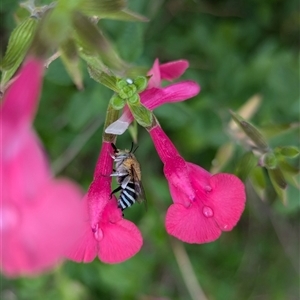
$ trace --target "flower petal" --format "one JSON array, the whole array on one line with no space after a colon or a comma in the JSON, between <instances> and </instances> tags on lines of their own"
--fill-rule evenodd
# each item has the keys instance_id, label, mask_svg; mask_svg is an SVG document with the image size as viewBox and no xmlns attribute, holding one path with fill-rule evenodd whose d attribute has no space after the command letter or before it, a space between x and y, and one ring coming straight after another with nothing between
<instances>
[{"instance_id":1,"label":"flower petal","mask_svg":"<svg viewBox=\"0 0 300 300\"><path fill-rule=\"evenodd\" d=\"M60 180L58 181L50 181L39 190L37 197L39 200L30 205L29 203L18 207L21 218L17 227L10 226L6 231L4 227L3 240L6 246L2 249L3 253L2 268L7 276L30 275L35 275L50 268L64 258L64 254L74 242L80 224L79 223L81 212L79 199L81 198L81 192L74 184L66 180Z\"/></svg>"},{"instance_id":2,"label":"flower petal","mask_svg":"<svg viewBox=\"0 0 300 300\"><path fill-rule=\"evenodd\" d=\"M169 208L167 212L166 219L166 229L168 233L185 242L190 243L206 243L211 242L219 238L221 231L216 224L213 218L206 218L202 212L202 208L199 202L195 202L188 208L180 204L172 204Z\"/></svg>"},{"instance_id":3,"label":"flower petal","mask_svg":"<svg viewBox=\"0 0 300 300\"><path fill-rule=\"evenodd\" d=\"M172 84L166 87L160 89L156 88L147 89L141 93L141 101L148 109L153 110L158 107L166 103L172 103L186 100L193 97L199 93L200 89L199 85L193 81L189 80L183 81L178 83Z\"/></svg>"},{"instance_id":4,"label":"flower petal","mask_svg":"<svg viewBox=\"0 0 300 300\"><path fill-rule=\"evenodd\" d=\"M189 62L186 60L176 60L178 61L174 61L166 63L160 65L160 69L161 79L167 80L171 81L180 77L186 70L189 66Z\"/></svg>"},{"instance_id":5,"label":"flower petal","mask_svg":"<svg viewBox=\"0 0 300 300\"><path fill-rule=\"evenodd\" d=\"M103 229L103 239L99 243L99 248L98 255L101 260L106 263L119 263L124 261L130 258L136 254L140 249L143 243L141 234L139 230L132 222L123 219L115 223L107 223Z\"/></svg>"},{"instance_id":6,"label":"flower petal","mask_svg":"<svg viewBox=\"0 0 300 300\"><path fill-rule=\"evenodd\" d=\"M147 75L152 77L149 80L147 88L158 87L160 87L161 83L161 78L160 71L159 60L157 59L156 58L152 67L148 72Z\"/></svg>"},{"instance_id":7,"label":"flower petal","mask_svg":"<svg viewBox=\"0 0 300 300\"><path fill-rule=\"evenodd\" d=\"M35 201L37 190L51 178L51 171L46 159L39 141L35 133L29 128L23 138L23 142L18 147L18 151L11 157L6 148L7 144L2 150L4 162L2 162L1 175L1 180L3 180L3 196L10 199L9 200L22 205L26 205L26 202ZM4 153L8 153L9 157L5 156Z\"/></svg>"},{"instance_id":8,"label":"flower petal","mask_svg":"<svg viewBox=\"0 0 300 300\"><path fill-rule=\"evenodd\" d=\"M10 124L12 128L20 128L26 124L31 125L37 108L39 97L43 76L43 62L37 59L33 58L29 58L22 67L15 80L4 95L3 104L1 108L2 119L6 124Z\"/></svg>"},{"instance_id":9,"label":"flower petal","mask_svg":"<svg viewBox=\"0 0 300 300\"><path fill-rule=\"evenodd\" d=\"M210 201L214 204L214 218L218 224L221 230L226 231L230 231L236 225L240 218L243 211L244 211L246 198L245 189L244 185L240 179L235 176L231 174L220 173L212 176L210 180L210 184L212 188L212 191L209 196Z\"/></svg>"}]
</instances>

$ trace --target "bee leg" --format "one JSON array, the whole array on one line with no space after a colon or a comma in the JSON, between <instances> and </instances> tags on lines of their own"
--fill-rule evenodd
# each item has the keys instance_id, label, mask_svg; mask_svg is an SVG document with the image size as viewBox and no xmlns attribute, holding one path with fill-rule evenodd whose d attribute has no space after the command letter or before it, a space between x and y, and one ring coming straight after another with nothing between
<instances>
[{"instance_id":1,"label":"bee leg","mask_svg":"<svg viewBox=\"0 0 300 300\"><path fill-rule=\"evenodd\" d=\"M112 195L121 190L123 189L121 188L123 187L119 186L114 190L112 191L110 195L110 200L112 197Z\"/></svg>"}]
</instances>

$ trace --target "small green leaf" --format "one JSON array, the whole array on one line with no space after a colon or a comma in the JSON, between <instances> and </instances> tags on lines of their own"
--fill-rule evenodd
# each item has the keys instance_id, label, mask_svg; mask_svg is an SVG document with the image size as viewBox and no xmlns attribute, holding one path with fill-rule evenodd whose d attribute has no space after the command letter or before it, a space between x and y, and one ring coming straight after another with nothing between
<instances>
[{"instance_id":1,"label":"small green leaf","mask_svg":"<svg viewBox=\"0 0 300 300\"><path fill-rule=\"evenodd\" d=\"M25 20L15 28L10 37L5 55L2 61L1 67L3 71L1 79L1 88L4 88L7 83L12 77L24 59L33 40L34 35L39 21L35 18L29 18Z\"/></svg>"},{"instance_id":2,"label":"small green leaf","mask_svg":"<svg viewBox=\"0 0 300 300\"><path fill-rule=\"evenodd\" d=\"M245 181L248 177L252 170L257 166L258 158L254 155L252 151L248 151L250 152L245 153L238 163L235 174L243 181Z\"/></svg>"},{"instance_id":3,"label":"small green leaf","mask_svg":"<svg viewBox=\"0 0 300 300\"><path fill-rule=\"evenodd\" d=\"M81 52L88 56L99 56L104 64L113 69L119 70L123 70L128 68L127 64L119 57L117 53L109 42L98 28L89 18L82 14L78 12L74 12L72 18L73 22L76 32L76 40Z\"/></svg>"},{"instance_id":4,"label":"small green leaf","mask_svg":"<svg viewBox=\"0 0 300 300\"><path fill-rule=\"evenodd\" d=\"M254 143L260 151L264 153L268 151L269 149L268 145L265 139L259 131L251 124L245 120L237 114L232 111L230 111L231 114L233 119L245 133Z\"/></svg>"},{"instance_id":5,"label":"small green leaf","mask_svg":"<svg viewBox=\"0 0 300 300\"><path fill-rule=\"evenodd\" d=\"M73 40L71 38L61 45L60 51L62 60L65 66L67 71L73 80L73 81L80 91L83 87L82 75L80 70L79 59L76 46Z\"/></svg>"},{"instance_id":6,"label":"small green leaf","mask_svg":"<svg viewBox=\"0 0 300 300\"><path fill-rule=\"evenodd\" d=\"M117 12L125 8L126 6L126 1L122 0L82 0L79 6L78 7L81 12L89 16L100 16L104 14L112 14Z\"/></svg>"},{"instance_id":7,"label":"small green leaf","mask_svg":"<svg viewBox=\"0 0 300 300\"><path fill-rule=\"evenodd\" d=\"M123 21L140 22L147 22L150 20L144 16L139 14L135 12L133 12L127 9L123 9L123 10L112 13L108 13L102 12L96 15L102 18L117 20Z\"/></svg>"},{"instance_id":8,"label":"small green leaf","mask_svg":"<svg viewBox=\"0 0 300 300\"><path fill-rule=\"evenodd\" d=\"M42 20L41 25L38 30L35 42L41 49L40 51L44 51L43 49L54 49L58 47L69 38L72 30L71 23L71 15L70 11L61 8L61 6L57 6L52 10L47 12Z\"/></svg>"},{"instance_id":9,"label":"small green leaf","mask_svg":"<svg viewBox=\"0 0 300 300\"><path fill-rule=\"evenodd\" d=\"M10 37L5 55L1 64L1 68L4 70L8 70L12 68L17 69L25 56L33 38L38 22L37 18L29 18L25 20L15 28Z\"/></svg>"},{"instance_id":10,"label":"small green leaf","mask_svg":"<svg viewBox=\"0 0 300 300\"><path fill-rule=\"evenodd\" d=\"M269 168L268 173L272 182L275 188L275 185L282 189L285 189L287 186L287 184L282 172L281 171L279 168L274 168L276 169L270 169Z\"/></svg>"},{"instance_id":11,"label":"small green leaf","mask_svg":"<svg viewBox=\"0 0 300 300\"><path fill-rule=\"evenodd\" d=\"M224 144L218 149L216 154L213 160L212 161L212 165L210 171L210 172L214 174L220 172L226 165L230 160L233 154L234 150L234 144L230 142L225 144Z\"/></svg>"},{"instance_id":12,"label":"small green leaf","mask_svg":"<svg viewBox=\"0 0 300 300\"><path fill-rule=\"evenodd\" d=\"M293 158L297 157L299 154L299 148L294 146L287 146L285 147L279 147L275 148L275 152L282 155L286 157Z\"/></svg>"},{"instance_id":13,"label":"small green leaf","mask_svg":"<svg viewBox=\"0 0 300 300\"><path fill-rule=\"evenodd\" d=\"M259 167L255 167L250 174L250 179L253 187L256 192L261 199L265 199L266 195L266 178L265 173L263 168Z\"/></svg>"},{"instance_id":14,"label":"small green leaf","mask_svg":"<svg viewBox=\"0 0 300 300\"><path fill-rule=\"evenodd\" d=\"M287 184L283 175L283 174L280 169L277 168L277 169L268 170L269 175L273 186L275 190L281 201L285 204L287 203L287 199L286 190Z\"/></svg>"},{"instance_id":15,"label":"small green leaf","mask_svg":"<svg viewBox=\"0 0 300 300\"><path fill-rule=\"evenodd\" d=\"M299 174L300 170L299 167L296 167L292 165L285 160L281 159L282 160L279 160L278 164L281 170L282 170L292 175L292 176L295 175Z\"/></svg>"},{"instance_id":16,"label":"small green leaf","mask_svg":"<svg viewBox=\"0 0 300 300\"><path fill-rule=\"evenodd\" d=\"M117 93L119 93L119 90L117 86L117 79L115 76L111 75L108 74L100 69L97 69L93 67L90 65L88 65L88 71L91 77L92 78L96 81L102 84Z\"/></svg>"},{"instance_id":17,"label":"small green leaf","mask_svg":"<svg viewBox=\"0 0 300 300\"><path fill-rule=\"evenodd\" d=\"M266 189L266 179L264 171L264 169L260 167L255 167L251 173L251 177L252 181L254 184L255 185L261 189Z\"/></svg>"},{"instance_id":18,"label":"small green leaf","mask_svg":"<svg viewBox=\"0 0 300 300\"><path fill-rule=\"evenodd\" d=\"M153 117L152 112L145 107L141 104L140 103L137 105L132 104L129 102L127 102L128 105L135 119L141 126L145 127L149 127L152 125Z\"/></svg>"}]
</instances>

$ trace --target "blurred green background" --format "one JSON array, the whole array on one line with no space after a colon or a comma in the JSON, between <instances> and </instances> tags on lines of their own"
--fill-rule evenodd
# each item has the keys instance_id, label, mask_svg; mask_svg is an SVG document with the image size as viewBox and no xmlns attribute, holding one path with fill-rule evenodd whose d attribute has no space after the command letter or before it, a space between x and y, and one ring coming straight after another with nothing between
<instances>
[{"instance_id":1,"label":"blurred green background","mask_svg":"<svg viewBox=\"0 0 300 300\"><path fill-rule=\"evenodd\" d=\"M186 160L196 163L209 170L218 148L231 140L226 128L230 118L229 109L236 110L255 94L261 94L262 103L252 121L260 128L299 122L299 1L268 0L260 1L254 0L196 1L128 0L129 7L151 19L148 23L132 23L102 20L99 24L124 59L137 65L151 67L155 57L162 62L181 59L188 59L191 65L182 78L196 80L201 86L201 92L197 97L185 102L161 107L154 112L165 130ZM148 211L143 206L135 205L125 212L126 217L136 223L142 232L144 240L144 247L135 257L120 265L105 265L97 259L91 264L81 264L66 262L51 272L34 278L9 279L1 277L1 299L11 300L16 299L136 299L140 300L231 299L299 299L299 190L288 187L288 203L285 207L278 199L269 183L267 201L262 201L247 182L247 205L241 220L232 232L222 234L221 238L211 244L195 245L184 244L167 235L164 226L164 215L171 202L167 184L162 172L162 165L146 131L140 128L138 140L139 148L136 154L143 172L143 182L148 201ZM91 181L99 152L106 107L112 92L90 79L85 69L84 91L77 91L59 59L50 65L45 76L40 106L35 125L46 148L54 170L58 176L67 176L78 182L86 191ZM1 7L1 52L5 51L8 38L15 25L13 14L19 2L5 0ZM299 130L295 129L269 140L271 146L299 145ZM236 143L233 157L221 171L233 172L240 156L246 151ZM118 139L118 148L130 148L131 138L128 131ZM201 297L201 289L206 296Z\"/></svg>"}]
</instances>

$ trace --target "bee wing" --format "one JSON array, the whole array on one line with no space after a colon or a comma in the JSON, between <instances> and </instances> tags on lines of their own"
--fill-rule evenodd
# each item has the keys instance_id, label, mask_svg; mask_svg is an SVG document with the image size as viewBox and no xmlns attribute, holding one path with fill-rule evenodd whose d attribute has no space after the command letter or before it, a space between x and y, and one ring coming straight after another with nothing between
<instances>
[{"instance_id":1,"label":"bee wing","mask_svg":"<svg viewBox=\"0 0 300 300\"><path fill-rule=\"evenodd\" d=\"M142 183L139 179L139 178L134 168L132 167L131 169L133 177L134 184L135 186L135 190L137 194L137 202L140 203L144 202L147 210L147 201L144 190Z\"/></svg>"}]
</instances>

